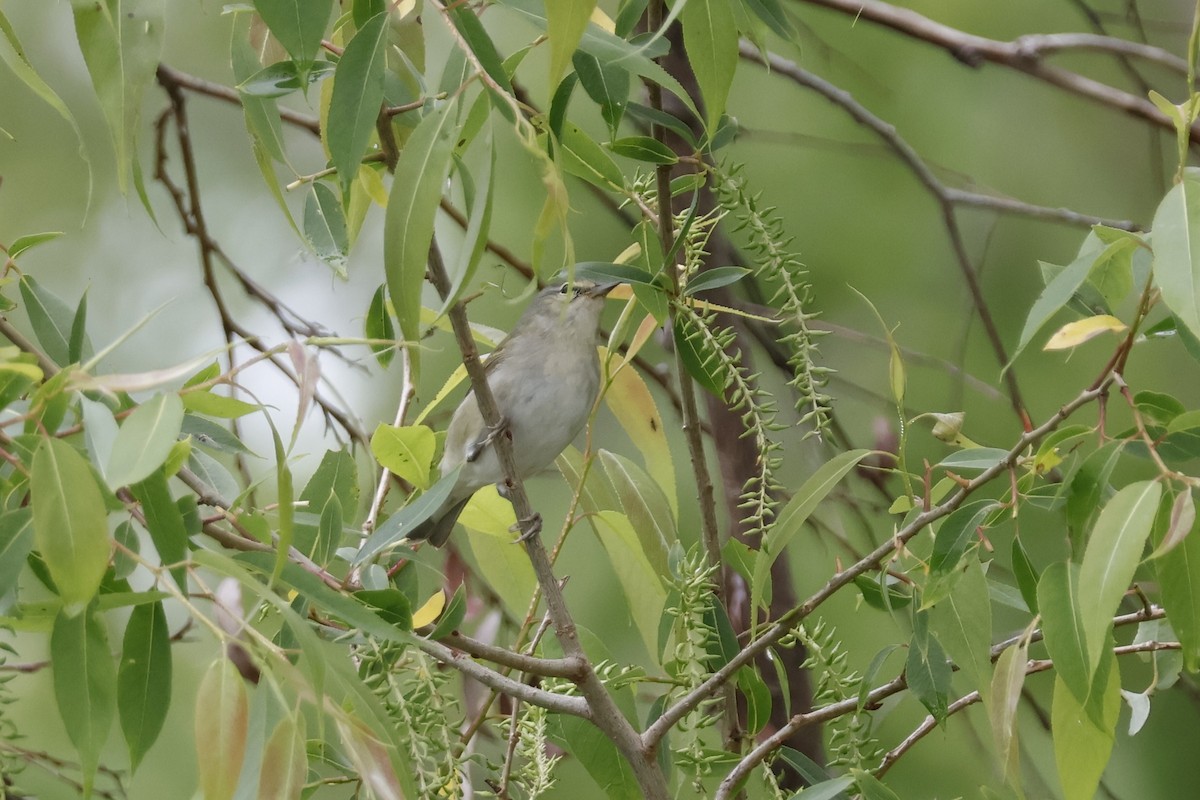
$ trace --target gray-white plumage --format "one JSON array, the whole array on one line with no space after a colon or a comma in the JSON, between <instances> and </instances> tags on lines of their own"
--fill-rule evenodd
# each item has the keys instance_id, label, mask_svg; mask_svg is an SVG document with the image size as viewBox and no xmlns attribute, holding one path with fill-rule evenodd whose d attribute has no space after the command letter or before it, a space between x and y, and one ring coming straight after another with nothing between
<instances>
[{"instance_id":1,"label":"gray-white plumage","mask_svg":"<svg viewBox=\"0 0 1200 800\"><path fill-rule=\"evenodd\" d=\"M548 287L538 294L511 331L485 362L485 374L511 441L518 471L522 480L548 467L582 430L599 391L600 375L596 343L604 297L616 284L597 285L581 282ZM462 465L455 486L438 512L407 535L409 539L427 539L435 546L443 546L463 508L478 488L504 480L501 467L472 390L457 408L448 427L440 469L443 476Z\"/></svg>"}]
</instances>

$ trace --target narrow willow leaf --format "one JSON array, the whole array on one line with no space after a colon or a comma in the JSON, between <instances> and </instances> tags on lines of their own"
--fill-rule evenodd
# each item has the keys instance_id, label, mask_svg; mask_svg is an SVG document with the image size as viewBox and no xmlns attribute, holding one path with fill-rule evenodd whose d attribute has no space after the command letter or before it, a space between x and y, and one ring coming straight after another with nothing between
<instances>
[{"instance_id":1,"label":"narrow willow leaf","mask_svg":"<svg viewBox=\"0 0 1200 800\"><path fill-rule=\"evenodd\" d=\"M599 105L612 137L616 136L620 121L627 105L631 86L630 74L620 67L614 67L602 62L592 54L577 49L572 58L572 63L579 81L590 98ZM561 123L554 130L561 131Z\"/></svg>"},{"instance_id":2,"label":"narrow willow leaf","mask_svg":"<svg viewBox=\"0 0 1200 800\"><path fill-rule=\"evenodd\" d=\"M1037 590L1038 607L1042 609L1043 627L1046 647L1054 662L1058 678L1075 696L1080 704L1086 703L1092 684L1092 670L1088 660L1087 647L1078 600L1079 588L1079 566L1071 562L1057 562L1044 571Z\"/></svg>"},{"instance_id":3,"label":"narrow willow leaf","mask_svg":"<svg viewBox=\"0 0 1200 800\"><path fill-rule=\"evenodd\" d=\"M433 231L434 220L450 165L450 159L455 139L455 117L450 112L455 104L448 102L424 117L411 135L398 160L387 209L384 234L384 254L388 291L397 315L402 336L406 341L417 341L420 337L421 292ZM419 375L419 350L413 350L411 355L414 380Z\"/></svg>"},{"instance_id":4,"label":"narrow willow leaf","mask_svg":"<svg viewBox=\"0 0 1200 800\"><path fill-rule=\"evenodd\" d=\"M465 618L466 606L464 584L460 583L449 603L428 638L437 640L458 629Z\"/></svg>"},{"instance_id":5,"label":"narrow willow leaf","mask_svg":"<svg viewBox=\"0 0 1200 800\"><path fill-rule=\"evenodd\" d=\"M551 85L557 85L575 53L596 5L596 0L563 0L547 4L545 8L547 33L551 51L549 80Z\"/></svg>"},{"instance_id":6,"label":"narrow willow leaf","mask_svg":"<svg viewBox=\"0 0 1200 800\"><path fill-rule=\"evenodd\" d=\"M177 394L159 394L135 409L123 423L113 443L112 452L105 470L106 479L113 490L145 479L165 462L179 436L184 416L184 406Z\"/></svg>"},{"instance_id":7,"label":"narrow willow leaf","mask_svg":"<svg viewBox=\"0 0 1200 800\"><path fill-rule=\"evenodd\" d=\"M637 370L627 367L617 371L611 378L611 385L604 395L604 401L641 454L646 471L651 475L666 498L672 515L677 519L679 513L674 466L662 416L646 383Z\"/></svg>"},{"instance_id":8,"label":"narrow willow leaf","mask_svg":"<svg viewBox=\"0 0 1200 800\"><path fill-rule=\"evenodd\" d=\"M106 629L93 606L84 612L70 617L65 610L56 617L50 639L50 653L53 666L54 690L59 712L70 739L79 752L84 795L89 796L102 749L106 741L116 709L116 669L109 649Z\"/></svg>"},{"instance_id":9,"label":"narrow willow leaf","mask_svg":"<svg viewBox=\"0 0 1200 800\"><path fill-rule=\"evenodd\" d=\"M698 274L689 281L684 291L685 295L694 295L704 291L726 286L738 281L752 270L741 267L729 267L708 269Z\"/></svg>"},{"instance_id":10,"label":"narrow willow leaf","mask_svg":"<svg viewBox=\"0 0 1200 800\"><path fill-rule=\"evenodd\" d=\"M685 51L692 66L704 101L706 129L711 133L716 131L718 121L724 113L738 60L738 28L728 0L690 0L681 13Z\"/></svg>"},{"instance_id":11,"label":"narrow willow leaf","mask_svg":"<svg viewBox=\"0 0 1200 800\"><path fill-rule=\"evenodd\" d=\"M1125 331L1128 327L1118 319L1110 315L1096 315L1066 324L1054 333L1042 348L1047 351L1071 349L1105 333L1111 332L1118 333Z\"/></svg>"},{"instance_id":12,"label":"narrow willow leaf","mask_svg":"<svg viewBox=\"0 0 1200 800\"><path fill-rule=\"evenodd\" d=\"M1011 562L1014 575L1017 581L1019 591L1031 613L1038 613L1039 605L1037 598L1037 588L1040 577L1025 549L1020 537L1014 535L1011 551Z\"/></svg>"},{"instance_id":13,"label":"narrow willow leaf","mask_svg":"<svg viewBox=\"0 0 1200 800\"><path fill-rule=\"evenodd\" d=\"M380 423L371 437L371 451L383 467L422 489L429 489L433 457L436 449L436 440L433 430L423 425L397 427Z\"/></svg>"},{"instance_id":14,"label":"narrow willow leaf","mask_svg":"<svg viewBox=\"0 0 1200 800\"><path fill-rule=\"evenodd\" d=\"M37 72L27 58L24 49L7 17L0 10L0 57L29 89L63 118L73 130L78 147L77 151L86 168L87 176L87 201L90 207L93 185L93 170L82 133L77 121L63 100ZM14 259L24 250L36 243L29 241L35 238L54 234L36 234L26 237L18 237L9 248L9 256Z\"/></svg>"},{"instance_id":15,"label":"narrow willow leaf","mask_svg":"<svg viewBox=\"0 0 1200 800\"><path fill-rule=\"evenodd\" d=\"M991 702L989 707L993 741L998 760L1002 767L1006 781L1013 785L1020 786L1018 729L1016 715L1024 683L1029 644L1028 631L1020 637L1018 643L1004 650L997 661L990 690Z\"/></svg>"},{"instance_id":16,"label":"narrow willow leaf","mask_svg":"<svg viewBox=\"0 0 1200 800\"><path fill-rule=\"evenodd\" d=\"M977 539L977 530L983 523L985 518L990 512L999 507L999 503L992 500L980 500L964 504L949 515L942 523L935 534L933 550L929 560L930 576L936 576L948 574L956 568L971 542ZM925 600L926 604L932 605L932 601Z\"/></svg>"},{"instance_id":17,"label":"narrow willow leaf","mask_svg":"<svg viewBox=\"0 0 1200 800\"><path fill-rule=\"evenodd\" d=\"M1161 586L1162 602L1172 627L1181 643L1184 660L1188 670L1193 672L1200 668L1200 537L1193 522L1191 535L1186 536L1178 545L1155 560L1154 565ZM1156 531L1157 538L1165 535L1162 531Z\"/></svg>"},{"instance_id":18,"label":"narrow willow leaf","mask_svg":"<svg viewBox=\"0 0 1200 800\"><path fill-rule=\"evenodd\" d=\"M804 523L817 506L860 461L869 455L871 451L859 449L842 453L825 463L800 487L787 504L779 513L763 540L755 565L751 594L752 629L757 616L757 610L764 605L765 598L763 591L772 564L801 529Z\"/></svg>"},{"instance_id":19,"label":"narrow willow leaf","mask_svg":"<svg viewBox=\"0 0 1200 800\"><path fill-rule=\"evenodd\" d=\"M312 63L319 51L332 5L332 0L254 0L255 7L273 35L295 60L304 64Z\"/></svg>"},{"instance_id":20,"label":"narrow willow leaf","mask_svg":"<svg viewBox=\"0 0 1200 800\"><path fill-rule=\"evenodd\" d=\"M659 165L671 165L678 162L678 155L666 145L648 136L631 136L612 141L607 145L610 150L618 155L644 162Z\"/></svg>"},{"instance_id":21,"label":"narrow willow leaf","mask_svg":"<svg viewBox=\"0 0 1200 800\"><path fill-rule=\"evenodd\" d=\"M144 480L130 486L131 491L141 504L147 529L163 564L171 566L171 574L179 588L186 591L188 586L186 572L188 534L182 513L171 494L165 470L157 470Z\"/></svg>"},{"instance_id":22,"label":"narrow willow leaf","mask_svg":"<svg viewBox=\"0 0 1200 800\"><path fill-rule=\"evenodd\" d=\"M346 449L326 451L320 463L300 495L302 506L307 512L306 521L297 520L294 544L300 551L317 559L320 544L327 529L322 525L315 527L310 522L315 517L319 519L325 515L327 505L336 497L340 509L339 516L353 522L359 506L359 491L356 466L353 455Z\"/></svg>"},{"instance_id":23,"label":"narrow willow leaf","mask_svg":"<svg viewBox=\"0 0 1200 800\"><path fill-rule=\"evenodd\" d=\"M913 620L913 632L908 651L905 673L908 687L939 724L946 718L952 670L945 652L936 637L930 632L928 611L916 611Z\"/></svg>"},{"instance_id":24,"label":"narrow willow leaf","mask_svg":"<svg viewBox=\"0 0 1200 800\"><path fill-rule=\"evenodd\" d=\"M204 800L232 800L236 790L245 754L249 720L249 705L246 688L238 671L231 661L222 654L209 668L201 682L196 697L194 732L198 763L204 765L200 772L200 782Z\"/></svg>"},{"instance_id":25,"label":"narrow willow leaf","mask_svg":"<svg viewBox=\"0 0 1200 800\"><path fill-rule=\"evenodd\" d=\"M751 735L756 734L764 728L769 721L772 703L770 690L765 682L751 666L747 665L740 668L736 676L737 686L745 698L746 704L746 720L745 725L747 733Z\"/></svg>"},{"instance_id":26,"label":"narrow willow leaf","mask_svg":"<svg viewBox=\"0 0 1200 800\"><path fill-rule=\"evenodd\" d=\"M74 318L74 313L67 304L56 295L43 287L30 275L22 275L19 284L20 291L31 326L39 344L51 361L63 367L71 363L69 359L70 348L69 344Z\"/></svg>"},{"instance_id":27,"label":"narrow willow leaf","mask_svg":"<svg viewBox=\"0 0 1200 800\"><path fill-rule=\"evenodd\" d=\"M629 612L650 656L657 655L658 630L667 596L661 573L657 571L642 548L638 534L627 515L614 511L601 511L593 517L597 524L597 532L619 581Z\"/></svg>"},{"instance_id":28,"label":"narrow willow leaf","mask_svg":"<svg viewBox=\"0 0 1200 800\"><path fill-rule=\"evenodd\" d=\"M630 460L601 448L599 455L605 471L620 500L622 509L638 535L639 546L649 561L660 575L668 574L667 556L670 549L677 539L675 520L665 496L651 477Z\"/></svg>"},{"instance_id":29,"label":"narrow willow leaf","mask_svg":"<svg viewBox=\"0 0 1200 800\"><path fill-rule=\"evenodd\" d=\"M34 532L31 512L28 506L6 511L0 514L0 596L7 594L17 586L17 580L34 545Z\"/></svg>"},{"instance_id":30,"label":"narrow willow leaf","mask_svg":"<svg viewBox=\"0 0 1200 800\"><path fill-rule=\"evenodd\" d=\"M1071 263L1050 280L1032 306L1024 324L1017 348L1010 360L1011 365L1036 334L1050 319L1053 315L1067 304L1084 282L1099 254L1097 250L1085 247L1083 252Z\"/></svg>"},{"instance_id":31,"label":"narrow willow leaf","mask_svg":"<svg viewBox=\"0 0 1200 800\"><path fill-rule=\"evenodd\" d=\"M454 25L467 43L483 70L502 91L511 94L512 88L509 77L504 68L503 61L494 43L473 9L468 4L455 4L447 8ZM496 105L502 113L506 113L507 104L502 102Z\"/></svg>"},{"instance_id":32,"label":"narrow willow leaf","mask_svg":"<svg viewBox=\"0 0 1200 800\"><path fill-rule=\"evenodd\" d=\"M29 249L46 242L52 241L64 235L61 230L21 236L14 240L8 248L8 257L15 260L19 255ZM0 16L0 34L7 31L7 22L1 13Z\"/></svg>"},{"instance_id":33,"label":"narrow willow leaf","mask_svg":"<svg viewBox=\"0 0 1200 800\"><path fill-rule=\"evenodd\" d=\"M209 416L223 418L234 419L260 410L261 406L243 401L236 398L220 395L207 391L198 392L192 391L181 395L183 405L186 410Z\"/></svg>"},{"instance_id":34,"label":"narrow willow leaf","mask_svg":"<svg viewBox=\"0 0 1200 800\"><path fill-rule=\"evenodd\" d=\"M467 226L456 263L451 274L451 288L437 316L442 316L460 297L473 278L488 243L492 214L495 183L493 179L496 156L496 150L490 126L484 137L482 145L486 149L487 155L477 176L477 183L483 187L483 191L476 191L470 209Z\"/></svg>"},{"instance_id":35,"label":"narrow willow leaf","mask_svg":"<svg viewBox=\"0 0 1200 800\"><path fill-rule=\"evenodd\" d=\"M130 753L131 771L135 771L143 757L156 740L163 726L171 699L172 662L168 627L163 607L160 601L135 606L130 616L123 639L122 653L117 680L117 701L122 731Z\"/></svg>"},{"instance_id":36,"label":"narrow willow leaf","mask_svg":"<svg viewBox=\"0 0 1200 800\"><path fill-rule=\"evenodd\" d=\"M1149 558L1153 559L1160 557L1180 544L1194 528L1196 517L1195 503L1190 489L1185 489L1176 495L1172 503L1166 531L1161 537L1160 541Z\"/></svg>"},{"instance_id":37,"label":"narrow willow leaf","mask_svg":"<svg viewBox=\"0 0 1200 800\"><path fill-rule=\"evenodd\" d=\"M580 128L570 122L566 122L563 127L557 154L563 170L569 174L607 190L620 189L624 184L624 177L620 169L608 153Z\"/></svg>"},{"instance_id":38,"label":"narrow willow leaf","mask_svg":"<svg viewBox=\"0 0 1200 800\"><path fill-rule=\"evenodd\" d=\"M271 427L276 463L276 493L278 508L278 539L276 544L275 565L271 575L272 586L278 580L290 557L289 551L293 543L295 531L294 522L294 489L293 478L290 467L287 462L287 454L280 436L274 425L267 417Z\"/></svg>"},{"instance_id":39,"label":"narrow willow leaf","mask_svg":"<svg viewBox=\"0 0 1200 800\"><path fill-rule=\"evenodd\" d=\"M930 610L929 620L932 631L967 679L971 688L980 691L985 700L990 700L988 693L993 671L990 657L992 622L988 583L979 560L971 558L962 576L945 599Z\"/></svg>"},{"instance_id":40,"label":"narrow willow leaf","mask_svg":"<svg viewBox=\"0 0 1200 800\"><path fill-rule=\"evenodd\" d=\"M122 193L127 192L131 175L149 213L153 215L145 198L137 159L137 146L143 94L152 81L161 56L165 26L163 0L72 0L77 39L108 126L116 153L118 182Z\"/></svg>"},{"instance_id":41,"label":"narrow willow leaf","mask_svg":"<svg viewBox=\"0 0 1200 800\"><path fill-rule=\"evenodd\" d=\"M1132 484L1120 490L1103 509L1090 536L1080 567L1078 601L1089 660L1089 671L1094 673L1098 664L1112 624L1112 618L1131 582L1153 523L1162 490L1161 484L1153 480Z\"/></svg>"},{"instance_id":42,"label":"narrow willow leaf","mask_svg":"<svg viewBox=\"0 0 1200 800\"><path fill-rule=\"evenodd\" d=\"M338 277L344 279L348 277L345 265L350 245L344 212L338 195L325 183L314 182L305 203L303 223L305 236L315 253L332 269Z\"/></svg>"},{"instance_id":43,"label":"narrow willow leaf","mask_svg":"<svg viewBox=\"0 0 1200 800\"><path fill-rule=\"evenodd\" d=\"M1081 706L1077 698L1061 679L1056 677L1051 710L1051 728L1056 762L1065 800L1092 800L1112 750L1120 708L1120 678L1115 663L1108 673L1103 699L1103 726L1098 726Z\"/></svg>"},{"instance_id":44,"label":"narrow willow leaf","mask_svg":"<svg viewBox=\"0 0 1200 800\"><path fill-rule=\"evenodd\" d=\"M376 15L362 25L347 45L336 69L325 134L332 162L345 189L353 180L375 129L383 100L388 16L387 12Z\"/></svg>"},{"instance_id":45,"label":"narrow willow leaf","mask_svg":"<svg viewBox=\"0 0 1200 800\"><path fill-rule=\"evenodd\" d=\"M42 439L33 455L30 473L30 488L34 530L38 549L58 589L67 613L78 613L95 594L108 565L110 549L104 499L91 469L85 459L66 442L55 438Z\"/></svg>"},{"instance_id":46,"label":"narrow willow leaf","mask_svg":"<svg viewBox=\"0 0 1200 800\"><path fill-rule=\"evenodd\" d=\"M401 540L419 524L430 518L442 505L449 496L454 487L460 468L456 468L433 484L428 491L392 515L363 543L354 559L354 565L361 564L377 555Z\"/></svg>"},{"instance_id":47,"label":"narrow willow leaf","mask_svg":"<svg viewBox=\"0 0 1200 800\"><path fill-rule=\"evenodd\" d=\"M386 299L386 286L381 284L372 297L364 324L366 338L395 340L395 332ZM393 359L396 352L394 348L384 344L372 344L371 348L381 366L387 367Z\"/></svg>"},{"instance_id":48,"label":"narrow willow leaf","mask_svg":"<svg viewBox=\"0 0 1200 800\"><path fill-rule=\"evenodd\" d=\"M1165 303L1194 335L1200 336L1200 247L1196 244L1200 235L1200 173L1193 168L1185 169L1183 180L1168 192L1156 211L1152 226L1154 233L1154 277Z\"/></svg>"},{"instance_id":49,"label":"narrow willow leaf","mask_svg":"<svg viewBox=\"0 0 1200 800\"><path fill-rule=\"evenodd\" d=\"M257 796L258 800L299 800L305 787L308 769L307 753L305 746L306 735L304 717L298 713L292 713L280 720L268 739L264 748Z\"/></svg>"}]
</instances>

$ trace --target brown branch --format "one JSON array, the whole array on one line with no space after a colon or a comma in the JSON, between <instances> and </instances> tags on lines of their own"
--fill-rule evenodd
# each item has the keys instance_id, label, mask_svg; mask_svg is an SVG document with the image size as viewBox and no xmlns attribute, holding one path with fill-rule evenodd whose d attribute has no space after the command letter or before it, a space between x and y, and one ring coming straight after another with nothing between
<instances>
[{"instance_id":1,"label":"brown branch","mask_svg":"<svg viewBox=\"0 0 1200 800\"><path fill-rule=\"evenodd\" d=\"M182 89L240 106L242 102L241 95L236 89L182 72L161 62L157 68L157 74L160 82L166 82ZM302 114L287 108L278 108L280 118L292 125L306 129L316 136L320 135L320 124L317 118Z\"/></svg>"},{"instance_id":2,"label":"brown branch","mask_svg":"<svg viewBox=\"0 0 1200 800\"><path fill-rule=\"evenodd\" d=\"M1021 39L1006 42L966 33L928 18L914 11L877 0L804 0L809 5L820 6L886 27L917 40L942 48L964 64L973 68L989 63L1010 68L1056 87L1148 121L1169 131L1174 131L1173 123L1148 100L1071 71L1045 64L1036 48L1021 45ZM1193 127L1190 139L1200 143L1200 128ZM1113 41L1110 50L1122 47Z\"/></svg>"},{"instance_id":3,"label":"brown branch","mask_svg":"<svg viewBox=\"0 0 1200 800\"><path fill-rule=\"evenodd\" d=\"M912 147L897 134L893 126L876 116L855 100L850 93L799 67L795 63L771 54L765 59L751 46L743 44L741 50L742 57L760 64L818 93L844 110L857 122L878 135L909 167L919 180L936 199L942 211L943 221L957 264L970 293L972 301L999 364L1003 367L1009 363L1009 357L980 285L977 271L967 253L955 211L955 195L941 183ZM1009 400L1025 431L1029 430L1032 424L1018 384L1015 369L1005 369L1003 377L1008 389Z\"/></svg>"}]
</instances>

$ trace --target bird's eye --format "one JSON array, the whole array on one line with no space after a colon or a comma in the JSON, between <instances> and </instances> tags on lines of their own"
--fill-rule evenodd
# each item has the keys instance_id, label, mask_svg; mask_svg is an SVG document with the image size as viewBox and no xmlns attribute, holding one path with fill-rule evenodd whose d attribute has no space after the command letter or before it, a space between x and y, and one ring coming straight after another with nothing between
<instances>
[{"instance_id":1,"label":"bird's eye","mask_svg":"<svg viewBox=\"0 0 1200 800\"><path fill-rule=\"evenodd\" d=\"M569 285L567 284L563 284L561 288L559 293L563 295L567 294L569 289Z\"/></svg>"}]
</instances>

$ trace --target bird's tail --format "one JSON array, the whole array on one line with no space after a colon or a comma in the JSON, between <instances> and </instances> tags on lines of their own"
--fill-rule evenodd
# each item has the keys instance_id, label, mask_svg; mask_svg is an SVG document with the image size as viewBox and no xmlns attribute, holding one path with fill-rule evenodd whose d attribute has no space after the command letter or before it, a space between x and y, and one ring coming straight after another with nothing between
<instances>
[{"instance_id":1,"label":"bird's tail","mask_svg":"<svg viewBox=\"0 0 1200 800\"><path fill-rule=\"evenodd\" d=\"M433 517L416 526L405 538L411 540L428 540L431 545L439 548L443 546L449 537L463 509L470 499L470 495L447 509L444 513Z\"/></svg>"}]
</instances>

